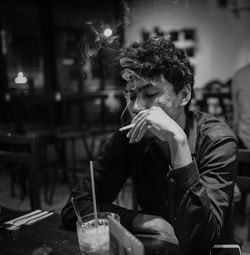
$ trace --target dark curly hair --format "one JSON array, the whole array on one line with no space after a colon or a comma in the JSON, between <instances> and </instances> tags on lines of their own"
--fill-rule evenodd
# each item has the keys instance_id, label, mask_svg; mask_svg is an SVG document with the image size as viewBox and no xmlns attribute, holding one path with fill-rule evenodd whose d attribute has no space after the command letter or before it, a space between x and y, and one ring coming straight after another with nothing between
<instances>
[{"instance_id":1,"label":"dark curly hair","mask_svg":"<svg viewBox=\"0 0 250 255\"><path fill-rule=\"evenodd\" d=\"M127 47L121 49L119 57L120 61L120 65L122 77L126 80L129 80L131 76L137 76L145 78L152 78L159 75L164 75L165 79L173 85L176 93L180 92L183 87L188 84L190 85L191 89L193 88L194 78L190 62L184 51L176 48L172 42L162 37L153 37L145 41L139 42L141 43L136 42Z\"/></svg>"}]
</instances>

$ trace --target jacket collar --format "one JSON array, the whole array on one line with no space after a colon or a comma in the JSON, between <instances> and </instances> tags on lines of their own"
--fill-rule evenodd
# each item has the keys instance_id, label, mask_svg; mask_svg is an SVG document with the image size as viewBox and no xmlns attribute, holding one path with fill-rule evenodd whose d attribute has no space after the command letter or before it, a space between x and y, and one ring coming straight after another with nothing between
<instances>
[{"instance_id":1,"label":"jacket collar","mask_svg":"<svg viewBox=\"0 0 250 255\"><path fill-rule=\"evenodd\" d=\"M197 130L197 124L198 126L197 119L197 115L193 112L188 112L186 121L185 130L184 130L187 136L189 146L191 154L191 155L195 155L196 153L196 148Z\"/></svg>"}]
</instances>

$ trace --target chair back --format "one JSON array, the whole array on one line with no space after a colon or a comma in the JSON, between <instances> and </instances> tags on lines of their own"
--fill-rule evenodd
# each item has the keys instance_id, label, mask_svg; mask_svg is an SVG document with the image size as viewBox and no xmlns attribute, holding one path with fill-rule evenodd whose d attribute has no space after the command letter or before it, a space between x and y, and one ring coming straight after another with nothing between
<instances>
[{"instance_id":1,"label":"chair back","mask_svg":"<svg viewBox=\"0 0 250 255\"><path fill-rule=\"evenodd\" d=\"M238 154L239 168L243 166L247 170L242 173L239 174L239 170L238 172L236 180L236 182L241 191L250 191L250 149L239 149L238 152Z\"/></svg>"},{"instance_id":2,"label":"chair back","mask_svg":"<svg viewBox=\"0 0 250 255\"><path fill-rule=\"evenodd\" d=\"M25 164L29 165L28 171L29 189L29 195L31 207L32 210L41 208L40 196L39 183L39 164L40 166L39 159L40 150L39 135L14 134L8 133L4 133L0 135L0 162L3 162L13 164Z\"/></svg>"}]
</instances>

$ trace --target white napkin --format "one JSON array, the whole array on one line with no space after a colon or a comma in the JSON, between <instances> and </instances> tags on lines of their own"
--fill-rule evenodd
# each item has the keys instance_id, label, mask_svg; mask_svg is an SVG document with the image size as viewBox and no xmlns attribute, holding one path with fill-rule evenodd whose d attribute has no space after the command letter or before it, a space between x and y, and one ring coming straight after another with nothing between
<instances>
[{"instance_id":1,"label":"white napkin","mask_svg":"<svg viewBox=\"0 0 250 255\"><path fill-rule=\"evenodd\" d=\"M148 234L144 233L146 234L136 234L137 237L143 237L157 239L159 240L168 242L174 244L178 245L179 244L178 239L174 236L167 235L161 234Z\"/></svg>"},{"instance_id":2,"label":"white napkin","mask_svg":"<svg viewBox=\"0 0 250 255\"><path fill-rule=\"evenodd\" d=\"M30 225L34 223L52 215L53 213L53 212L38 210L36 210L29 213L16 218L8 221L4 223L10 224L14 224L13 225L6 228L9 230L14 230L18 229L23 225Z\"/></svg>"}]
</instances>

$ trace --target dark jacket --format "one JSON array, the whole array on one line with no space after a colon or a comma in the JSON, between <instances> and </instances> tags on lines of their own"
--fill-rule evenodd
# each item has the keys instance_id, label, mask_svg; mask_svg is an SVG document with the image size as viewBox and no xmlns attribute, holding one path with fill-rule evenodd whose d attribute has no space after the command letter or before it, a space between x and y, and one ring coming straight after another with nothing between
<instances>
[{"instance_id":1,"label":"dark jacket","mask_svg":"<svg viewBox=\"0 0 250 255\"><path fill-rule=\"evenodd\" d=\"M106 144L94 163L95 177L95 184L98 210L115 212L120 215L121 223L130 230L132 222L138 211L125 209L112 204L125 182L130 176L133 180L137 199L143 213L162 216L173 225L181 247L186 253L198 252L202 254L210 249L213 244L221 238L223 226L230 209L237 166L237 139L227 125L210 115L199 112L190 112L187 118L185 130L193 160L189 165L178 169L170 169L170 154L168 143L164 143L156 139L146 139L138 143L130 144L125 132L116 131ZM93 213L90 175L88 170L70 195L76 198L82 214ZM76 217L69 199L62 211L62 220L65 226L70 229L75 228Z\"/></svg>"}]
</instances>

